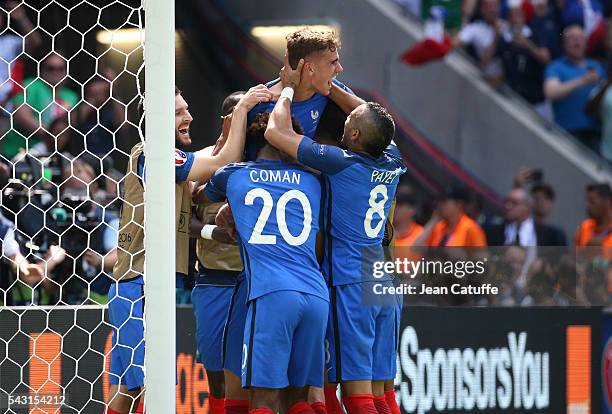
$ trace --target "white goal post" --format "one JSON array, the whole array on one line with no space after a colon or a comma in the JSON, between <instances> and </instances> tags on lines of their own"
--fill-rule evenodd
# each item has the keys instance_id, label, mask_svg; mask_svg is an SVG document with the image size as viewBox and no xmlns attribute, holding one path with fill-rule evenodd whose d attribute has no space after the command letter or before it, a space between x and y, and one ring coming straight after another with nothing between
<instances>
[{"instance_id":1,"label":"white goal post","mask_svg":"<svg viewBox=\"0 0 612 414\"><path fill-rule=\"evenodd\" d=\"M145 195L145 252L145 304L145 399L147 412L153 414L161 413L168 414L175 412L176 347L175 264L175 241L174 160L174 130L175 38L174 2L170 0L145 0L145 64L146 152L145 164L147 185Z\"/></svg>"}]
</instances>

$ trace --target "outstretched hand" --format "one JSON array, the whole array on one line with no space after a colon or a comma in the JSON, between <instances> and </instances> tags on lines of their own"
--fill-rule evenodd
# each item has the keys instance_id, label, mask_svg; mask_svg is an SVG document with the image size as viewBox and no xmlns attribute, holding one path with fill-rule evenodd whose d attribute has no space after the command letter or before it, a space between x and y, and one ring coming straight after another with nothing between
<instances>
[{"instance_id":1,"label":"outstretched hand","mask_svg":"<svg viewBox=\"0 0 612 414\"><path fill-rule=\"evenodd\" d=\"M284 65L280 70L279 74L283 87L290 87L294 89L300 84L303 66L304 66L304 59L300 59L295 70L289 64L287 51L285 52L284 61Z\"/></svg>"},{"instance_id":2,"label":"outstretched hand","mask_svg":"<svg viewBox=\"0 0 612 414\"><path fill-rule=\"evenodd\" d=\"M259 103L263 102L267 102L271 100L273 96L272 92L263 84L259 84L251 88L245 93L236 106L237 107L244 107L248 112Z\"/></svg>"}]
</instances>

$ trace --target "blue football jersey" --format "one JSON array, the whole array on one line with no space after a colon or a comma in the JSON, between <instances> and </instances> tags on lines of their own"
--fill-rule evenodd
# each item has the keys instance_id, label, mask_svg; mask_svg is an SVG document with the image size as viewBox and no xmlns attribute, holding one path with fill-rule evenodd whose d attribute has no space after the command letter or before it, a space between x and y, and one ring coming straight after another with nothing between
<instances>
[{"instance_id":1,"label":"blue football jersey","mask_svg":"<svg viewBox=\"0 0 612 414\"><path fill-rule=\"evenodd\" d=\"M244 266L249 284L249 300L277 291L290 290L316 295L328 301L328 291L316 257L315 249L317 233L320 227L321 185L318 177L295 164L269 160L259 160L252 162L230 164L217 171L206 186L205 193L210 201L222 201L226 197L231 207L240 241Z\"/></svg>"},{"instance_id":2,"label":"blue football jersey","mask_svg":"<svg viewBox=\"0 0 612 414\"><path fill-rule=\"evenodd\" d=\"M305 136L300 143L298 151L298 159L302 164L321 171L325 186L324 221L326 239L323 272L331 286L360 282L366 280L372 280L372 266L374 261L385 260L381 245L384 234L385 221L388 216L400 176L407 171L396 145L392 145L377 159L365 155L344 150L338 147L319 144Z\"/></svg>"},{"instance_id":3,"label":"blue football jersey","mask_svg":"<svg viewBox=\"0 0 612 414\"><path fill-rule=\"evenodd\" d=\"M319 93L315 93L312 97L307 100L298 102L292 102L291 107L291 114L298 122L304 131L305 136L314 137L320 119L326 107L328 101L327 97ZM252 122L257 114L272 111L277 101L271 101L258 104L248 113L248 125ZM336 80L332 81L339 86L352 93L350 89L340 82ZM276 79L266 84L267 87L271 87L280 81L280 79Z\"/></svg>"}]
</instances>

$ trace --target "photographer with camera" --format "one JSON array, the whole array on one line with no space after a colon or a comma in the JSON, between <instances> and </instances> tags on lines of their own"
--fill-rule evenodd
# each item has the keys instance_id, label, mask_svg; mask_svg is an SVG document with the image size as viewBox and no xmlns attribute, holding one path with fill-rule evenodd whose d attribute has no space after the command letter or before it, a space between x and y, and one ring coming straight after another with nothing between
<instances>
[{"instance_id":1,"label":"photographer with camera","mask_svg":"<svg viewBox=\"0 0 612 414\"><path fill-rule=\"evenodd\" d=\"M22 232L17 232L13 222L6 217L7 201L15 196L14 188L7 188L10 175L10 168L5 164L0 162L0 188L4 188L3 208L0 212L0 245L2 256L0 263L0 290L2 294L0 301L0 306L43 304L48 303L49 294L47 290L52 282L44 276L49 273L64 259L64 250L56 246L51 246L42 257L32 244L27 247ZM30 262L36 259L36 263Z\"/></svg>"},{"instance_id":2,"label":"photographer with camera","mask_svg":"<svg viewBox=\"0 0 612 414\"><path fill-rule=\"evenodd\" d=\"M48 224L52 238L53 233L61 235L59 240L60 246L66 250L66 259L59 267L54 278L58 287L62 285L60 301L70 304L84 303L89 300L99 303L106 303L106 295L112 280L110 274L116 261L118 216L111 206L103 207L96 198L99 188L94 170L88 163L77 159L63 170L64 182L60 187L60 200L50 211L51 220Z\"/></svg>"}]
</instances>

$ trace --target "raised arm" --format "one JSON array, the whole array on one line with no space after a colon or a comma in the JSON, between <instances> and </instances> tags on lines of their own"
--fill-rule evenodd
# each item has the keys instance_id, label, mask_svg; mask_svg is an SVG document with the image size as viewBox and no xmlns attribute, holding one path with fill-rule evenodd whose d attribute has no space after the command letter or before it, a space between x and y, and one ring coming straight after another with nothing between
<instances>
[{"instance_id":1,"label":"raised arm","mask_svg":"<svg viewBox=\"0 0 612 414\"><path fill-rule=\"evenodd\" d=\"M351 112L357 107L362 104L366 103L364 100L342 88L335 83L332 83L332 86L329 98L334 102L347 114Z\"/></svg>"},{"instance_id":2,"label":"raised arm","mask_svg":"<svg viewBox=\"0 0 612 414\"><path fill-rule=\"evenodd\" d=\"M295 132L292 127L291 116L291 102L294 91L299 84L304 63L303 59L300 60L296 69L292 69L287 60L287 55L285 55L285 65L281 70L280 74L283 87L283 91L270 115L265 135L266 140L273 146L297 160L298 154L298 147L303 137Z\"/></svg>"},{"instance_id":3,"label":"raised arm","mask_svg":"<svg viewBox=\"0 0 612 414\"><path fill-rule=\"evenodd\" d=\"M42 38L40 34L29 19L26 13L26 8L20 3L16 1L11 1L6 3L11 10L11 18L16 20L21 35L25 37L25 46L28 51L32 52L42 44Z\"/></svg>"},{"instance_id":4,"label":"raised arm","mask_svg":"<svg viewBox=\"0 0 612 414\"><path fill-rule=\"evenodd\" d=\"M257 85L249 90L242 98L234 108L232 115L231 125L227 140L222 149L215 155L211 155L210 151L206 150L202 150L195 153L195 158L187 179L191 181L198 181L203 182L208 181L213 174L220 168L232 162L236 162L241 161L244 149L246 130L247 114L257 103L269 101L272 97L271 92L263 85Z\"/></svg>"}]
</instances>

